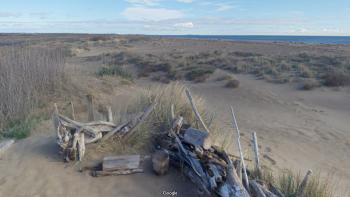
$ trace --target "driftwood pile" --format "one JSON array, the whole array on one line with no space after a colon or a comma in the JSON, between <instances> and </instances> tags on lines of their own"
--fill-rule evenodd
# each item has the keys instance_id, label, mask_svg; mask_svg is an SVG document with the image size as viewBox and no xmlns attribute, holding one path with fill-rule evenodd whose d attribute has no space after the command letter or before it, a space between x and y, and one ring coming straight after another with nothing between
<instances>
[{"instance_id":1,"label":"driftwood pile","mask_svg":"<svg viewBox=\"0 0 350 197\"><path fill-rule=\"evenodd\" d=\"M113 136L116 136L121 139L126 139L133 134L135 130L147 117L153 110L156 104L153 104L147 108L144 112L137 115L135 117L128 121L119 125L113 124L113 118L111 108L107 106L107 121L94 121L92 102L91 96L88 96L89 106L88 104L89 118L91 122L83 123L73 120L75 117L73 104L72 107L72 115L73 119L71 119L61 114L59 114L58 109L55 103L55 110L53 116L53 124L57 134L57 143L62 150L63 155L65 161L75 161L76 160L81 161L84 156L85 152L85 145L93 143L100 141L104 141L108 139Z\"/></svg>"},{"instance_id":2,"label":"driftwood pile","mask_svg":"<svg viewBox=\"0 0 350 197\"><path fill-rule=\"evenodd\" d=\"M240 142L240 134L233 108L231 106L233 128L237 131L237 144L240 154L239 159L232 159L230 155L223 150L215 146L210 145L210 140L208 140L210 133L208 128L203 121L194 103L190 92L186 90L190 103L198 121L204 129L204 131L196 129L184 123L184 118L180 116L176 117L171 106L173 121L173 127L164 135L157 137L156 141L158 149L154 157L158 157L160 154L164 158L170 157L170 165L177 167L197 186L202 194L208 196L235 197L285 197L277 188L270 184L265 183L259 179L261 173L256 133L254 132L252 136L252 145L255 157L255 172L249 172L246 168ZM165 159L153 159L153 168L157 173L166 171L167 165L159 165L159 163L164 163ZM309 171L300 185L298 191L295 196L300 196L303 192L308 178L312 173ZM247 176L253 173L257 174L254 176Z\"/></svg>"},{"instance_id":3,"label":"driftwood pile","mask_svg":"<svg viewBox=\"0 0 350 197\"><path fill-rule=\"evenodd\" d=\"M173 120L173 124L170 130L155 137L156 150L152 157L152 162L153 170L159 175L166 174L170 165L180 169L198 188L203 195L210 196L233 197L284 197L281 191L269 183L265 183L259 179L261 174L257 137L255 131L252 135L252 146L254 154L255 170L252 172L247 170L240 141L240 133L233 108L231 106L232 124L237 136L236 141L237 147L239 151L239 156L234 157L217 147L211 144L210 137L210 132L199 113L193 100L190 92L187 90L185 91L197 120L201 125L204 131L194 128L187 124L182 116L177 116L174 112L174 106L171 106L171 115ZM139 114L131 120L119 125L114 124L112 115L111 108L107 106L107 121L94 121L92 102L90 102L88 109L91 122L83 123L74 120L74 109L72 104L73 120L67 117L59 114L56 104L53 116L53 120L57 135L57 144L61 147L65 161L77 160L81 161L85 152L85 145L96 142L102 142L113 136L120 138L126 138L134 132L136 127L142 123L153 110L156 105L155 103L148 107L144 112ZM141 162L146 158L139 155L124 155L126 156L105 157L99 168L93 168L92 176L122 175L143 172ZM311 172L309 170L294 196L297 197L302 195Z\"/></svg>"}]
</instances>

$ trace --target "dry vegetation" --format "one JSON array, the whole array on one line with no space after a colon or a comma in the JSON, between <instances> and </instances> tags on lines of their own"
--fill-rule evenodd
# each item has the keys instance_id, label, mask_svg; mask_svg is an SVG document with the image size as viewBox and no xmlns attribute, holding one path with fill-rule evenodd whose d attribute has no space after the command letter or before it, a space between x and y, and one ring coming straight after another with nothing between
<instances>
[{"instance_id":1,"label":"dry vegetation","mask_svg":"<svg viewBox=\"0 0 350 197\"><path fill-rule=\"evenodd\" d=\"M22 138L27 136L34 121L28 115L34 108L39 107L42 103L43 95L47 96L55 91L59 85L63 72L65 62L64 57L64 51L61 49L38 48L29 46L18 46L14 47L4 47L0 48L0 124L0 128L7 128L3 134L8 137Z\"/></svg>"}]
</instances>

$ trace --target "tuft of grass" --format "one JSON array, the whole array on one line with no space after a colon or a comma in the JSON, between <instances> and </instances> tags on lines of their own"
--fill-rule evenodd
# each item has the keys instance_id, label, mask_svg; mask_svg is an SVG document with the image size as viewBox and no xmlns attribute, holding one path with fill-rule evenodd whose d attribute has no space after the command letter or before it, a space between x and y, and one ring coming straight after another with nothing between
<instances>
[{"instance_id":1,"label":"tuft of grass","mask_svg":"<svg viewBox=\"0 0 350 197\"><path fill-rule=\"evenodd\" d=\"M161 86L147 89L143 89L137 92L134 101L127 107L126 114L136 114L148 107L152 102L158 102L152 113L148 117L146 121L139 127L128 143L131 147L143 150L152 144L152 140L170 129L172 125L171 112L171 106L173 103L176 116L183 116L186 123L196 127L197 123L191 107L185 94L185 86L178 83L171 83L165 86ZM212 122L214 114L206 109L205 108L205 104L203 99L194 95L194 100L198 109L204 120L214 134L216 130L215 124Z\"/></svg>"},{"instance_id":2,"label":"tuft of grass","mask_svg":"<svg viewBox=\"0 0 350 197\"><path fill-rule=\"evenodd\" d=\"M121 66L117 65L111 65L111 66L99 68L98 72L97 70L97 75L100 76L111 75L115 76L119 76L124 79L127 79L131 81L133 80L132 74L127 70Z\"/></svg>"},{"instance_id":3,"label":"tuft of grass","mask_svg":"<svg viewBox=\"0 0 350 197\"><path fill-rule=\"evenodd\" d=\"M6 138L23 139L29 136L31 132L32 129L39 123L41 119L39 118L28 118L30 119L20 120L16 120L9 122L2 135L2 136Z\"/></svg>"},{"instance_id":4,"label":"tuft of grass","mask_svg":"<svg viewBox=\"0 0 350 197\"><path fill-rule=\"evenodd\" d=\"M239 80L235 79L232 79L228 81L227 82L225 85L225 87L230 88L238 88L240 83Z\"/></svg>"}]
</instances>

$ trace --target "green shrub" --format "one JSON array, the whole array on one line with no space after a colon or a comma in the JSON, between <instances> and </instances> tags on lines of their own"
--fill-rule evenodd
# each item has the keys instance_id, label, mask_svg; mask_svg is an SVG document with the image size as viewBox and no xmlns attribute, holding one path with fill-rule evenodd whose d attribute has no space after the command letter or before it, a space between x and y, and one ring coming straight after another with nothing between
<instances>
[{"instance_id":1,"label":"green shrub","mask_svg":"<svg viewBox=\"0 0 350 197\"><path fill-rule=\"evenodd\" d=\"M4 131L2 135L3 137L8 138L23 139L29 136L33 127L35 127L35 125L41 120L38 118L32 118L30 119L22 120L18 120L12 121L9 123L8 124Z\"/></svg>"},{"instance_id":2,"label":"green shrub","mask_svg":"<svg viewBox=\"0 0 350 197\"><path fill-rule=\"evenodd\" d=\"M119 76L125 79L132 80L133 80L132 74L127 70L121 66L115 65L111 65L113 66L104 67L100 68L97 72L97 75L102 76L106 75L110 75Z\"/></svg>"},{"instance_id":3,"label":"green shrub","mask_svg":"<svg viewBox=\"0 0 350 197\"><path fill-rule=\"evenodd\" d=\"M185 76L187 80L197 82L203 82L216 70L213 68L208 68L194 67L194 68L186 73L186 76Z\"/></svg>"}]
</instances>

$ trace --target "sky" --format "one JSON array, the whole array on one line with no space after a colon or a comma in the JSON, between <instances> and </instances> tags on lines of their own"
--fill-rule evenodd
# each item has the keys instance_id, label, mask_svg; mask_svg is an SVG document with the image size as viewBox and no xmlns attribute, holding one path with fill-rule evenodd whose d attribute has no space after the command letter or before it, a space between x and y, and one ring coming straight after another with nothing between
<instances>
[{"instance_id":1,"label":"sky","mask_svg":"<svg viewBox=\"0 0 350 197\"><path fill-rule=\"evenodd\" d=\"M225 0L0 0L0 33L106 33L129 34L176 35L194 34L199 35L321 35L350 36L350 0L344 0Z\"/></svg>"}]
</instances>

